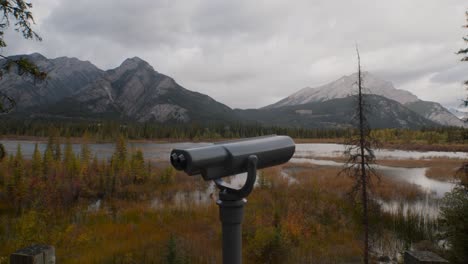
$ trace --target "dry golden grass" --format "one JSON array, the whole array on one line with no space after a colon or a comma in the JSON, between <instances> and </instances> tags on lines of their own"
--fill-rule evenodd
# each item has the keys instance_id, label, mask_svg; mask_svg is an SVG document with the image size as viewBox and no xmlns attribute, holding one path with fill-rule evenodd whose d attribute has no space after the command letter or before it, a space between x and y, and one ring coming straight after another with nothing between
<instances>
[{"instance_id":1,"label":"dry golden grass","mask_svg":"<svg viewBox=\"0 0 468 264\"><path fill-rule=\"evenodd\" d=\"M7 256L15 250L34 242L50 244L56 246L58 262L63 263L167 263L168 248L171 236L175 238L177 255L186 259L191 263L219 263L221 259L221 232L218 208L214 202L201 205L189 201L186 206L179 206L174 201L177 193L198 190L206 190L209 184L200 177L190 177L180 172L172 171L168 183L161 182L161 175L167 174L166 163L153 167L151 175L144 184L130 184L122 187L114 198L107 196L102 199L101 209L96 212L87 212L87 206L97 198L81 197L80 204L72 207L53 207L61 210L45 208L43 212L32 217L27 213L19 216L0 214L0 224L5 227L0 232L3 244L0 248L0 256ZM342 168L336 167L290 163L262 170L265 183L254 190L248 198L243 228L244 258L245 263L343 263L358 259L361 253L360 230L360 221L355 217L357 208L348 195L354 183L352 178L345 175L338 175ZM398 199L412 200L422 194L416 186L382 177L380 181L373 180L372 196L385 200ZM291 184L282 174L284 170L299 183ZM5 200L0 202L0 213L13 209L7 206ZM441 160L433 164L442 166L452 162ZM161 202L161 206L152 207L153 198ZM392 161L401 166L411 164L400 161Z\"/></svg>"},{"instance_id":2,"label":"dry golden grass","mask_svg":"<svg viewBox=\"0 0 468 264\"><path fill-rule=\"evenodd\" d=\"M463 159L443 158L435 158L431 159L396 159L392 160L388 159L378 159L375 164L392 167L411 168L427 168L426 175L429 178L438 180L443 181L450 181L455 179L456 172L460 167L463 163ZM289 163L285 165L285 168L316 168L321 166L313 164L307 163ZM345 163L346 159L343 157L320 157L319 160L325 160L334 161L340 163ZM301 158L300 156L296 158Z\"/></svg>"},{"instance_id":3,"label":"dry golden grass","mask_svg":"<svg viewBox=\"0 0 468 264\"><path fill-rule=\"evenodd\" d=\"M373 180L371 187L371 192L376 196L383 200L387 201L394 200L400 200L400 199L409 201L414 200L423 196L424 194L422 190L416 185L391 179L387 177L382 176L379 181Z\"/></svg>"},{"instance_id":4,"label":"dry golden grass","mask_svg":"<svg viewBox=\"0 0 468 264\"><path fill-rule=\"evenodd\" d=\"M329 192L336 192L340 194L345 194L349 193L355 183L352 178L344 174L340 174L342 167L319 166L311 164L294 164L290 163L284 167L296 172L290 174L306 186L316 186L321 190ZM413 200L423 195L423 193L418 186L399 181L380 175L379 178L372 178L371 185L371 192L376 196L384 200L399 199ZM296 168L296 170L292 170L292 168Z\"/></svg>"},{"instance_id":5,"label":"dry golden grass","mask_svg":"<svg viewBox=\"0 0 468 264\"><path fill-rule=\"evenodd\" d=\"M420 159L398 160L381 160L377 161L377 164L388 166L396 167L413 168L420 168L424 167L429 169L426 172L426 176L429 178L435 179L443 181L449 181L454 179L456 171L462 164L462 160L458 159L437 158L435 159Z\"/></svg>"},{"instance_id":6,"label":"dry golden grass","mask_svg":"<svg viewBox=\"0 0 468 264\"><path fill-rule=\"evenodd\" d=\"M458 152L467 152L468 150L468 145L466 144L429 144L421 142L420 143L416 142L414 142L407 144L395 142L391 142L387 143L383 143L381 147L383 148L390 149L406 150L421 151L435 151Z\"/></svg>"}]
</instances>

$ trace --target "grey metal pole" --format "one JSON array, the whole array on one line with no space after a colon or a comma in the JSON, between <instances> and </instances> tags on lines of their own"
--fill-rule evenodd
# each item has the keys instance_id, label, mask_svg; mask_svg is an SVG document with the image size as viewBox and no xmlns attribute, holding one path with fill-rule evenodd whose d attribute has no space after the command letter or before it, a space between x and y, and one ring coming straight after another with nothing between
<instances>
[{"instance_id":1,"label":"grey metal pole","mask_svg":"<svg viewBox=\"0 0 468 264\"><path fill-rule=\"evenodd\" d=\"M216 185L221 189L217 203L220 209L220 218L222 225L222 240L223 260L223 264L242 264L242 224L244 213L244 206L248 201L244 198L248 196L253 189L256 179L258 157L254 155L250 155L247 160L247 178L244 186L240 189L232 189L226 186L222 185L222 181L215 181Z\"/></svg>"},{"instance_id":2,"label":"grey metal pole","mask_svg":"<svg viewBox=\"0 0 468 264\"><path fill-rule=\"evenodd\" d=\"M217 203L220 209L220 219L222 223L222 242L223 260L223 264L242 264L242 223L244 212L244 206L248 200L244 199L231 201L227 200L218 200Z\"/></svg>"}]
</instances>

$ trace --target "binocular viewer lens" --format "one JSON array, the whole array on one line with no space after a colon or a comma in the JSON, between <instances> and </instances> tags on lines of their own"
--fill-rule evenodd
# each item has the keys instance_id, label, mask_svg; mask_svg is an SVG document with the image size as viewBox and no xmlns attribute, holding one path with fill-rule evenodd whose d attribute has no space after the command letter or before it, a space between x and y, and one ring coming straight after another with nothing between
<instances>
[{"instance_id":1,"label":"binocular viewer lens","mask_svg":"<svg viewBox=\"0 0 468 264\"><path fill-rule=\"evenodd\" d=\"M176 153L172 153L170 157L171 164L178 170L183 170L186 168L186 164L187 165L185 156L182 154L177 155Z\"/></svg>"}]
</instances>

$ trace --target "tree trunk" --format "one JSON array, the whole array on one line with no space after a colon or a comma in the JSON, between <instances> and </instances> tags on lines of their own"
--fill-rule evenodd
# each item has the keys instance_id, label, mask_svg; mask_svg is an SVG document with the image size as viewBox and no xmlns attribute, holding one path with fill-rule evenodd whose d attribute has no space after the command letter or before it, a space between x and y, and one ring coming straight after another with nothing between
<instances>
[{"instance_id":1,"label":"tree trunk","mask_svg":"<svg viewBox=\"0 0 468 264\"><path fill-rule=\"evenodd\" d=\"M369 229L368 222L367 183L366 167L365 152L365 134L363 106L362 91L362 82L359 51L357 49L358 63L358 86L359 92L358 97L359 103L358 107L359 115L359 121L360 143L360 152L361 180L362 196L363 216L364 238L364 263L368 264L368 250L369 252L368 243L368 233Z\"/></svg>"}]
</instances>

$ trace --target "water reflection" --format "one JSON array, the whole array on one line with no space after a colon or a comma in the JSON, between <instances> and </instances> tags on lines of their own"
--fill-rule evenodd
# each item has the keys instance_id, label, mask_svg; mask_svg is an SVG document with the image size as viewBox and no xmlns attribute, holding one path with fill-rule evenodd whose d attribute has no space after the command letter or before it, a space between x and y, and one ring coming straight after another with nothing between
<instances>
[{"instance_id":1,"label":"water reflection","mask_svg":"<svg viewBox=\"0 0 468 264\"><path fill-rule=\"evenodd\" d=\"M384 201L379 199L374 200L379 204L382 211L389 213L393 215L397 215L401 214L404 218L408 218L409 216L418 218L424 223L430 220L435 220L438 218L440 211L440 199L434 199L430 194L426 194L423 199L418 200L411 202L400 200Z\"/></svg>"},{"instance_id":2,"label":"water reflection","mask_svg":"<svg viewBox=\"0 0 468 264\"><path fill-rule=\"evenodd\" d=\"M457 158L464 159L468 158L468 153L464 152L452 152L430 151L414 151L398 150L380 149L375 151L376 159L418 159L441 158ZM301 157L305 156L310 157L338 157L342 156L345 149L345 145L341 144L323 144L312 143L308 144L296 144L296 150L295 157Z\"/></svg>"},{"instance_id":3,"label":"water reflection","mask_svg":"<svg viewBox=\"0 0 468 264\"><path fill-rule=\"evenodd\" d=\"M373 165L373 168L383 176L413 184L420 186L424 191L432 193L438 198L442 198L446 193L451 191L455 187L455 183L449 182L440 181L428 178L426 175L427 168L408 168L394 167L379 165ZM305 163L324 166L334 166L341 167L345 164L343 163L327 160L322 160L311 158L292 158L290 162L295 163Z\"/></svg>"}]
</instances>

